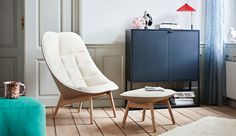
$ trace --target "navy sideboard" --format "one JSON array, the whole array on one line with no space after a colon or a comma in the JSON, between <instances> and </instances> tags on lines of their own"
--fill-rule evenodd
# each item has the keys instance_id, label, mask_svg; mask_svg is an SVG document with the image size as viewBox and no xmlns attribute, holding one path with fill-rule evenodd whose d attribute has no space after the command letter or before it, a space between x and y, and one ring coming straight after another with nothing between
<instances>
[{"instance_id":1,"label":"navy sideboard","mask_svg":"<svg viewBox=\"0 0 236 136\"><path fill-rule=\"evenodd\" d=\"M166 30L144 29L133 29L129 30L126 30L126 90L127 88L127 84L129 81L132 90L132 82L169 82L180 81L189 82L190 91L191 89L191 83L196 81L198 84L198 92L195 92L198 96L197 100L199 104L199 52L200 48L199 37L199 30Z\"/></svg>"}]
</instances>

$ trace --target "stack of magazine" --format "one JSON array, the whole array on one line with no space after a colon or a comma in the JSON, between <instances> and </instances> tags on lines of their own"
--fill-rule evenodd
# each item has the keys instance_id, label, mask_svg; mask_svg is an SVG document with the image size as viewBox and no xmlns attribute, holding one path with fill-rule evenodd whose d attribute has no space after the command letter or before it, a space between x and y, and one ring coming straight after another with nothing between
<instances>
[{"instance_id":1,"label":"stack of magazine","mask_svg":"<svg viewBox=\"0 0 236 136\"><path fill-rule=\"evenodd\" d=\"M171 101L171 103L177 106L192 105L194 104L194 100L195 96L194 91L182 91L180 92L176 92L176 93Z\"/></svg>"},{"instance_id":2,"label":"stack of magazine","mask_svg":"<svg viewBox=\"0 0 236 136\"><path fill-rule=\"evenodd\" d=\"M157 87L145 86L145 90L148 91L155 91L164 92L165 90L165 89L161 87Z\"/></svg>"},{"instance_id":3,"label":"stack of magazine","mask_svg":"<svg viewBox=\"0 0 236 136\"><path fill-rule=\"evenodd\" d=\"M158 29L180 29L180 25L179 25L176 23L163 23L159 24L155 27Z\"/></svg>"}]
</instances>

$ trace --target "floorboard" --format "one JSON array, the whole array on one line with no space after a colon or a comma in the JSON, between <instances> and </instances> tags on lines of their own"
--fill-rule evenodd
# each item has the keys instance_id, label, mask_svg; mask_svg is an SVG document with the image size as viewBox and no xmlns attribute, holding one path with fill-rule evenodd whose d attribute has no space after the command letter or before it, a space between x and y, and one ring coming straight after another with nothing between
<instances>
[{"instance_id":1,"label":"floorboard","mask_svg":"<svg viewBox=\"0 0 236 136\"><path fill-rule=\"evenodd\" d=\"M52 115L52 109L51 108L47 108L46 111L46 124L47 128L46 126L46 132L47 136L55 136L55 128L54 124L55 126L54 121Z\"/></svg>"},{"instance_id":2,"label":"floorboard","mask_svg":"<svg viewBox=\"0 0 236 136\"><path fill-rule=\"evenodd\" d=\"M57 136L78 136L79 134L73 118L72 117L71 113L69 108L60 108L55 119L56 132Z\"/></svg>"},{"instance_id":3,"label":"floorboard","mask_svg":"<svg viewBox=\"0 0 236 136\"><path fill-rule=\"evenodd\" d=\"M202 107L204 108L219 115L223 117L230 118L236 118L236 109L230 107L220 106L221 107L215 106L212 106L208 107Z\"/></svg>"},{"instance_id":4,"label":"floorboard","mask_svg":"<svg viewBox=\"0 0 236 136\"><path fill-rule=\"evenodd\" d=\"M113 118L113 113L111 109L107 108L105 108L105 110L109 117L111 117L114 123L116 123L119 127L126 135L133 136L148 136L148 134L139 126L128 117L126 121L130 123L127 123L124 128L122 128L122 123L124 112L121 110L123 109L117 108L116 115L117 113L117 117L115 118Z\"/></svg>"},{"instance_id":5,"label":"floorboard","mask_svg":"<svg viewBox=\"0 0 236 136\"><path fill-rule=\"evenodd\" d=\"M103 134L103 135L110 136L114 136L114 134L121 136L124 136L125 134L123 132L113 121L107 114L104 110L105 109L96 109L94 113L94 120L97 125Z\"/></svg>"},{"instance_id":6,"label":"floorboard","mask_svg":"<svg viewBox=\"0 0 236 136\"><path fill-rule=\"evenodd\" d=\"M188 108L175 108L177 109L173 109L177 112L178 112L183 115L195 121L201 119L203 116L204 118L204 116Z\"/></svg>"},{"instance_id":7,"label":"floorboard","mask_svg":"<svg viewBox=\"0 0 236 136\"><path fill-rule=\"evenodd\" d=\"M150 118L146 117L146 118L143 122L142 119L142 115L139 110L131 110L128 115L132 120L133 121L148 133L151 135L155 135L155 136L160 134L164 132L166 132L166 130L160 126L158 124L157 127L157 132L155 133L153 132L153 128L151 122L152 122ZM149 111L149 110L147 110L146 115L151 113ZM131 122L126 121L126 125L127 124Z\"/></svg>"},{"instance_id":8,"label":"floorboard","mask_svg":"<svg viewBox=\"0 0 236 136\"><path fill-rule=\"evenodd\" d=\"M83 136L102 136L102 134L100 130L97 126L96 123L92 124L90 124L90 117L89 113L87 109L82 109L79 114L78 111L78 109L70 109L74 120L77 127L80 135Z\"/></svg>"},{"instance_id":9,"label":"floorboard","mask_svg":"<svg viewBox=\"0 0 236 136\"><path fill-rule=\"evenodd\" d=\"M172 111L175 118L176 124L181 125L185 125L190 123L194 121L189 118L183 115L178 112L177 112L174 110ZM168 110L164 109L160 109L162 110L158 110L156 111L167 117L170 119L170 116Z\"/></svg>"},{"instance_id":10,"label":"floorboard","mask_svg":"<svg viewBox=\"0 0 236 136\"><path fill-rule=\"evenodd\" d=\"M159 110L156 110L155 114L156 116L155 117L155 121L156 123L167 131L173 129L178 126L180 125L177 124L173 125L171 120L169 118L158 112L157 111ZM149 111L146 112L149 114L146 114L147 117L151 119L151 116ZM141 111L140 111L141 113L143 112ZM166 108L165 110L167 110Z\"/></svg>"},{"instance_id":11,"label":"floorboard","mask_svg":"<svg viewBox=\"0 0 236 136\"><path fill-rule=\"evenodd\" d=\"M141 121L142 119L142 110L131 110L128 115L125 127L122 129L122 121L124 113L124 108L117 108L116 112L117 116L116 118L113 117L113 113L111 108L100 108L94 109L94 124L90 124L90 118L88 109L82 109L79 114L77 109L68 107L64 107L59 109L58 114L55 120L52 118L53 108L46 108L46 115L47 119L46 123L47 127L47 136L112 136L116 135L123 136L141 136L158 135L175 128L184 125L191 123L204 117L211 116L229 118L236 118L236 109L224 106L201 106L203 107L185 108L177 108L173 109L173 113L175 118L176 123L174 126L172 123L167 109L155 109L155 120L157 129L157 133L153 133L153 128L152 128L150 111L148 109L145 117L145 121Z\"/></svg>"},{"instance_id":12,"label":"floorboard","mask_svg":"<svg viewBox=\"0 0 236 136\"><path fill-rule=\"evenodd\" d=\"M195 107L197 108L188 108L191 110L205 117L208 116L222 117L220 115L210 111L204 108L200 107Z\"/></svg>"}]
</instances>

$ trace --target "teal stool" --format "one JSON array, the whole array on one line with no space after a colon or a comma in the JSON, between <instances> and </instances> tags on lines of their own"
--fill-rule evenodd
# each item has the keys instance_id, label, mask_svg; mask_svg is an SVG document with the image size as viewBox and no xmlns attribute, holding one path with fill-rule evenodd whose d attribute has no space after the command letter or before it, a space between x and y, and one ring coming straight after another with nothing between
<instances>
[{"instance_id":1,"label":"teal stool","mask_svg":"<svg viewBox=\"0 0 236 136\"><path fill-rule=\"evenodd\" d=\"M43 104L39 101L33 98L23 96L17 99L10 99L0 98L0 136L46 136L46 123L45 108Z\"/></svg>"}]
</instances>

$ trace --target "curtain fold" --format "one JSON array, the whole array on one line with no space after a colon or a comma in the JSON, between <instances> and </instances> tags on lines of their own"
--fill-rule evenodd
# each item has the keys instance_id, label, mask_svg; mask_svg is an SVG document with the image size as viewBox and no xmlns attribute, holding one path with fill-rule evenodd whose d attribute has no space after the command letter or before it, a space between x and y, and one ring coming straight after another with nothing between
<instances>
[{"instance_id":1,"label":"curtain fold","mask_svg":"<svg viewBox=\"0 0 236 136\"><path fill-rule=\"evenodd\" d=\"M224 40L224 0L207 0L206 26L206 65L205 63L206 68L205 81L206 81L205 86L206 84L205 92L206 92L205 96L207 104L216 104L220 105L224 104L225 100L226 89L225 84L225 66L224 47L225 49Z\"/></svg>"}]
</instances>

